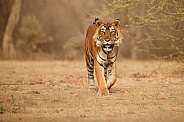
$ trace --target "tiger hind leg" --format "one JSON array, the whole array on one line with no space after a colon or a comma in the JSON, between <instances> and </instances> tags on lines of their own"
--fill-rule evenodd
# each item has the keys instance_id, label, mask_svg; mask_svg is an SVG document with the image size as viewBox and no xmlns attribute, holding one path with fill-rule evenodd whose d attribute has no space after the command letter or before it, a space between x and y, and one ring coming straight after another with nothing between
<instances>
[{"instance_id":1,"label":"tiger hind leg","mask_svg":"<svg viewBox=\"0 0 184 122\"><path fill-rule=\"evenodd\" d=\"M94 63L93 59L88 60L90 61L86 61L87 65L88 77L88 85L90 89L96 89L97 87L97 86L94 79Z\"/></svg>"}]
</instances>

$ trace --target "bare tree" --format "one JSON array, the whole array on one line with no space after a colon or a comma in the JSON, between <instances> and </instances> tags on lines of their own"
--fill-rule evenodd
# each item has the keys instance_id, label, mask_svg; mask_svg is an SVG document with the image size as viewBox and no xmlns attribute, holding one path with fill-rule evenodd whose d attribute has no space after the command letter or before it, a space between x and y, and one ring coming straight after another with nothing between
<instances>
[{"instance_id":1,"label":"bare tree","mask_svg":"<svg viewBox=\"0 0 184 122\"><path fill-rule=\"evenodd\" d=\"M14 0L14 3L13 1L12 6L9 16L5 30L3 38L3 54L6 59L10 59L14 57L15 57L15 52L12 37L14 30L19 20L20 13L21 9L22 0Z\"/></svg>"},{"instance_id":2,"label":"bare tree","mask_svg":"<svg viewBox=\"0 0 184 122\"><path fill-rule=\"evenodd\" d=\"M120 17L126 20L123 24L125 32L123 32L125 39L127 45L129 50L131 59L145 59L150 56L157 59L157 58L184 61L184 47L183 49L184 41L184 36L183 32L184 28L184 18L184 1L182 0L167 0L169 1L159 0L144 1L138 0L127 0L129 1L120 0L108 2L108 0L104 0L106 4L107 9L103 10L99 10L102 16L110 16L114 15L118 13ZM124 13L127 8L128 12Z\"/></svg>"}]
</instances>

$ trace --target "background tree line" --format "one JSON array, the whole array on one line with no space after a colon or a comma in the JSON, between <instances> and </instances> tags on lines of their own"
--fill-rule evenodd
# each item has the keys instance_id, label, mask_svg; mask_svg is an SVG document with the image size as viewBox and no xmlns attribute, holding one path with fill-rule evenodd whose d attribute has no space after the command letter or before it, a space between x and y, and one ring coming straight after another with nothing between
<instances>
[{"instance_id":1,"label":"background tree line","mask_svg":"<svg viewBox=\"0 0 184 122\"><path fill-rule=\"evenodd\" d=\"M118 17L121 21L121 28L124 39L123 44L121 44L119 57L122 57L132 59L143 59L162 58L183 61L184 53L184 0L99 0L74 0L20 0L0 0L0 59L14 59L25 60L32 59L30 60L39 59L79 59L84 57L84 41L87 28L93 22L95 17L99 17L103 21L112 21Z\"/></svg>"}]
</instances>

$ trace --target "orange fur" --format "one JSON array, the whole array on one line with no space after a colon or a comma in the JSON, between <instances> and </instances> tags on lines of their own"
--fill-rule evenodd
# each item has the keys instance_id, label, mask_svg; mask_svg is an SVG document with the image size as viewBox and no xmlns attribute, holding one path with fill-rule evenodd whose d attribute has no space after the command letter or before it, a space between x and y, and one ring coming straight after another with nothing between
<instances>
[{"instance_id":1,"label":"orange fur","mask_svg":"<svg viewBox=\"0 0 184 122\"><path fill-rule=\"evenodd\" d=\"M90 85L90 86L94 86L94 77L93 75L95 70L95 73L98 84L98 95L104 95L109 94L109 89L113 86L116 81L116 59L118 51L118 47L121 42L122 38L122 36L118 27L120 23L119 20L115 20L114 22L110 23L104 23L99 20L98 18L96 22L88 28L86 35L85 44L85 49L86 63L88 71L88 81Z\"/></svg>"}]
</instances>

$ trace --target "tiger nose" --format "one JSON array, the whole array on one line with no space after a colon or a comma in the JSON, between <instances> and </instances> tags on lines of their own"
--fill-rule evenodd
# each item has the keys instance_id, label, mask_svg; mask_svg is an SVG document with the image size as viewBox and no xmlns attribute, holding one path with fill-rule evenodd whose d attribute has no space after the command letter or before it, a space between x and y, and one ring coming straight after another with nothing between
<instances>
[{"instance_id":1,"label":"tiger nose","mask_svg":"<svg viewBox=\"0 0 184 122\"><path fill-rule=\"evenodd\" d=\"M110 42L110 39L105 39L106 42Z\"/></svg>"}]
</instances>

